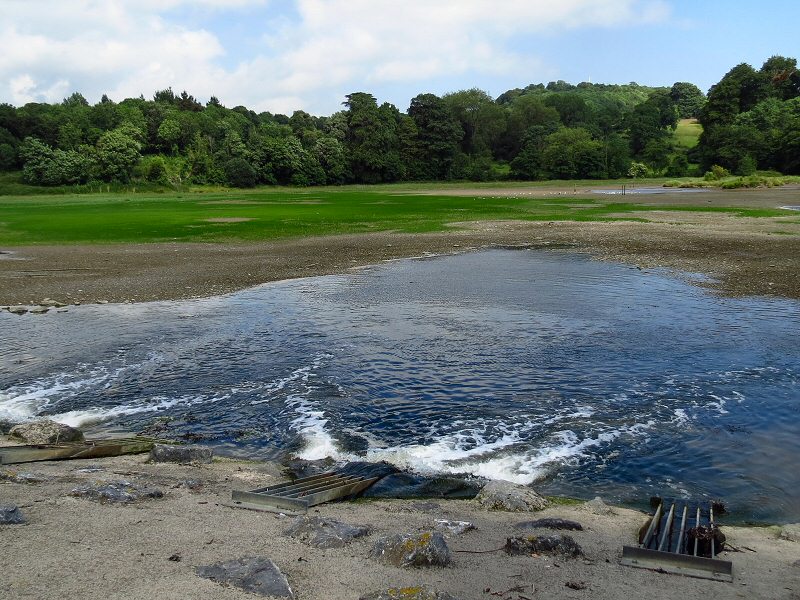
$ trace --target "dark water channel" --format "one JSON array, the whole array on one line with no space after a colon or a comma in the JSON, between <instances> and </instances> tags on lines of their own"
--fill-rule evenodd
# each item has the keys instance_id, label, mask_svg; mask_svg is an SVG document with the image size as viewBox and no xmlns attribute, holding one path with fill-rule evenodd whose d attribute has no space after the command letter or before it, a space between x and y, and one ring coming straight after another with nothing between
<instances>
[{"instance_id":1,"label":"dark water channel","mask_svg":"<svg viewBox=\"0 0 800 600\"><path fill-rule=\"evenodd\" d=\"M94 433L141 430L158 417L173 417L171 434L199 438L225 452L248 456L384 460L423 473L462 473L534 484L542 492L636 503L646 502L650 495L723 498L739 520L800 521L800 396L797 385L800 374L800 303L784 300L719 298L673 277L559 252L497 250L421 260L400 261L350 274L281 282L225 296L195 301L72 307L68 312L18 316L0 313L0 419L19 421L46 414Z\"/></svg>"}]
</instances>

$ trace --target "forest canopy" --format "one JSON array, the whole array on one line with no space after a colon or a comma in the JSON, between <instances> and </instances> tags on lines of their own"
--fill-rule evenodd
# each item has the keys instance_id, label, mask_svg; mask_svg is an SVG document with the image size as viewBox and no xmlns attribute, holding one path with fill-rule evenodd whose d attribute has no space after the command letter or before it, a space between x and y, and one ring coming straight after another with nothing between
<instances>
[{"instance_id":1,"label":"forest canopy","mask_svg":"<svg viewBox=\"0 0 800 600\"><path fill-rule=\"evenodd\" d=\"M758 71L746 63L733 68L705 95L693 83L677 82L670 88L582 83L575 85L560 81L509 90L496 98L479 89L462 90L439 96L424 92L413 98L405 112L362 91L346 95L342 110L329 116L315 116L298 109L292 115L257 113L243 106L225 108L215 96L203 105L186 91L176 94L170 88L156 92L149 101L142 97L113 102L106 96L93 106L77 91L58 104L30 103L20 107L0 103L0 171L22 171L23 182L46 186L109 182L151 182L166 185L211 184L247 187L263 184L305 185L456 180L620 178L643 167L652 175L684 176L717 165L741 175L765 168L791 174L800 173L800 80L795 59L773 56ZM675 143L673 133L680 119L697 118L704 129L698 145L690 149Z\"/></svg>"}]
</instances>

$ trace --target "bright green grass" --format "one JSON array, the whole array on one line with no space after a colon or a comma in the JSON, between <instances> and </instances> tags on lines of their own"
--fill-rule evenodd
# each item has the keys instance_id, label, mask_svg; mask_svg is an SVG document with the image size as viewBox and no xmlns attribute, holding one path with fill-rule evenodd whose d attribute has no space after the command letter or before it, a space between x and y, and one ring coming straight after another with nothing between
<instances>
[{"instance_id":1,"label":"bright green grass","mask_svg":"<svg viewBox=\"0 0 800 600\"><path fill-rule=\"evenodd\" d=\"M696 119L680 119L674 134L674 139L677 145L686 148L693 148L699 143L699 139L702 132L702 126L698 123Z\"/></svg>"},{"instance_id":2,"label":"bright green grass","mask_svg":"<svg viewBox=\"0 0 800 600\"><path fill-rule=\"evenodd\" d=\"M154 194L99 194L44 196L0 196L0 245L114 243L255 241L323 235L380 231L433 232L451 228L452 223L481 220L591 221L642 220L642 213L651 210L674 210L730 213L739 216L765 217L786 215L780 210L679 206L648 206L597 198L553 197L495 197L483 195L480 187L475 187L475 197L423 195L408 186L355 187L298 189L270 188L242 191L213 191ZM214 223L207 220L221 218L252 219L244 222Z\"/></svg>"}]
</instances>

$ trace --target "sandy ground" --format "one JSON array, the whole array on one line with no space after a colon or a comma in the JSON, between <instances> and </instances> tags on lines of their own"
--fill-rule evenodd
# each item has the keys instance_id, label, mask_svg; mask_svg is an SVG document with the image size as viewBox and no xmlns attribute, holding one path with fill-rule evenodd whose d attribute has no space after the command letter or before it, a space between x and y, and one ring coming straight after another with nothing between
<instances>
[{"instance_id":1,"label":"sandy ground","mask_svg":"<svg viewBox=\"0 0 800 600\"><path fill-rule=\"evenodd\" d=\"M102 302L133 302L200 297L225 293L275 280L345 272L353 268L392 259L497 246L523 246L585 252L602 259L621 261L643 267L658 267L706 274L711 280L703 284L729 295L766 295L800 299L800 212L786 210L786 216L771 218L739 218L720 214L663 210L636 214L649 222L506 222L454 223L450 232L427 234L370 233L257 243L204 244L135 244L75 246L43 246L0 248L0 305L37 304L48 298L67 304ZM708 191L696 194L674 193L636 196L635 201L650 205L690 203L711 206L776 207L800 204L800 188L791 187L769 190ZM585 190L516 188L480 190L482 194L529 195L585 195ZM439 193L472 193L476 191L451 188Z\"/></svg>"},{"instance_id":2,"label":"sandy ground","mask_svg":"<svg viewBox=\"0 0 800 600\"><path fill-rule=\"evenodd\" d=\"M611 517L592 514L579 506L555 506L536 514L486 512L469 501L425 501L391 500L332 503L318 506L312 513L374 528L373 533L341 549L317 550L283 534L291 518L227 507L232 489L252 489L282 481L276 464L221 460L202 466L147 464L143 455L90 461L43 462L3 467L47 476L47 482L36 484L0 483L0 503L16 503L28 518L28 525L0 526L0 598L45 600L66 598L107 599L244 599L256 596L200 578L193 571L198 566L254 555L271 558L285 574L299 600L355 599L366 593L388 587L426 584L463 600L546 598L646 598L650 599L701 598L799 599L800 590L800 544L779 539L775 528L722 528L731 544L742 551L723 553L722 558L733 562L734 583L722 583L620 566L621 546L633 543L646 515L617 507ZM406 569L381 565L368 556L373 543L381 535L429 530L435 518L474 521L478 530L447 538L454 560L448 568ZM513 524L545 515L578 520L586 531L570 532L586 552L586 559L569 559L540 556L510 556L494 550L504 546L506 536L516 535ZM66 495L81 483L116 479L143 483L163 489L166 497L125 506L102 504ZM189 478L204 484L196 493L179 485ZM565 587L568 581L586 585L582 591ZM80 471L89 467L100 467L92 473Z\"/></svg>"}]
</instances>

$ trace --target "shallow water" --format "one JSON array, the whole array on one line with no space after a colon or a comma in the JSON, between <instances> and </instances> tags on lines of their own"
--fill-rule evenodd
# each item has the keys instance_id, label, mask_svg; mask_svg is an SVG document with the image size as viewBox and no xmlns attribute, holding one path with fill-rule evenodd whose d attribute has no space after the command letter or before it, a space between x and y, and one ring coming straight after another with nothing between
<instances>
[{"instance_id":1,"label":"shallow water","mask_svg":"<svg viewBox=\"0 0 800 600\"><path fill-rule=\"evenodd\" d=\"M290 453L309 458L385 460L424 473L466 473L533 484L543 491L640 504L652 495L723 498L740 520L800 521L799 491L800 411L797 383L800 372L799 303L783 300L718 298L668 275L558 252L488 251L454 256L396 262L347 275L287 281L214 298L193 301L76 307L43 315L0 315L0 419L22 420L46 414L97 433L141 429L158 416L174 416L172 433L198 437L226 452L270 458Z\"/></svg>"}]
</instances>

